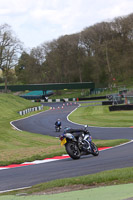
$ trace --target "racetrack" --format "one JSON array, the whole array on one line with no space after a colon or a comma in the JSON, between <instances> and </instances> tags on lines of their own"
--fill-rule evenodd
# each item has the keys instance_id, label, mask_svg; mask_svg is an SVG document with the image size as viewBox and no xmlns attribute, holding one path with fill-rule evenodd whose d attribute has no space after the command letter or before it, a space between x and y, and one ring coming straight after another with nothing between
<instances>
[{"instance_id":1,"label":"racetrack","mask_svg":"<svg viewBox=\"0 0 133 200\"><path fill-rule=\"evenodd\" d=\"M78 104L67 105L67 103L62 107L63 104L61 103L46 103L43 105L47 106L51 106L56 109L54 109L44 112L43 112L38 115L32 116L18 121L14 121L13 124L14 125L21 130L23 130L34 133L38 133L40 134L53 136L55 137L59 135L61 133L56 133L54 127L55 121L59 118L61 119L62 123L62 132L64 128L64 127L69 126L67 127L78 128L83 128L83 126L72 123L67 120L67 115L71 112L78 107ZM105 128L93 127L89 127L89 129L92 134L93 138L98 139L133 139L133 129L131 128ZM58 108L59 106L60 108L60 109Z\"/></svg>"},{"instance_id":2,"label":"racetrack","mask_svg":"<svg viewBox=\"0 0 133 200\"><path fill-rule=\"evenodd\" d=\"M22 167L4 170L0 171L0 191L13 189L25 187L44 182L56 179L79 176L84 175L90 174L102 171L133 166L133 142L132 142L125 145L103 151L101 151L99 157L94 157L91 155L83 157L78 160L73 160L70 158L58 161L36 165ZM55 103L49 105L56 108L33 116L28 118L13 122L13 125L22 130L41 134L55 136L55 137L61 133L56 133L54 129L54 124L57 118L60 118L62 122L62 127L69 126L76 128L81 126L72 123L67 120L67 115L78 106L74 104L72 105L65 105L62 109L62 103ZM116 139L120 138L127 139L133 139L133 128L100 128L90 127L89 129L93 137L97 139Z\"/></svg>"}]
</instances>

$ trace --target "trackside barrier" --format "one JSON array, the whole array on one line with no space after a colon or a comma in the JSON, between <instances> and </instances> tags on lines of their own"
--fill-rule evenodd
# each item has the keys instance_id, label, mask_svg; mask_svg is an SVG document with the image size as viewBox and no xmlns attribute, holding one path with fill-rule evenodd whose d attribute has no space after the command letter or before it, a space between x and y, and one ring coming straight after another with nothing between
<instances>
[{"instance_id":1,"label":"trackside barrier","mask_svg":"<svg viewBox=\"0 0 133 200\"><path fill-rule=\"evenodd\" d=\"M77 98L65 98L61 99L49 99L45 100L41 99L40 102L50 102L48 103L57 102L64 102L73 101L77 101ZM39 101L33 100L31 101L33 102L37 102Z\"/></svg>"},{"instance_id":2,"label":"trackside barrier","mask_svg":"<svg viewBox=\"0 0 133 200\"><path fill-rule=\"evenodd\" d=\"M52 102L52 99L48 99L48 102Z\"/></svg>"},{"instance_id":3,"label":"trackside barrier","mask_svg":"<svg viewBox=\"0 0 133 200\"><path fill-rule=\"evenodd\" d=\"M22 111L17 112L21 115L24 115L31 112L43 110L43 105L41 105L41 106L29 108Z\"/></svg>"},{"instance_id":4,"label":"trackside barrier","mask_svg":"<svg viewBox=\"0 0 133 200\"><path fill-rule=\"evenodd\" d=\"M56 99L56 102L60 102L60 99Z\"/></svg>"},{"instance_id":5,"label":"trackside barrier","mask_svg":"<svg viewBox=\"0 0 133 200\"><path fill-rule=\"evenodd\" d=\"M81 98L70 98L56 99L51 99L43 100L45 99L36 100L32 100L32 102L51 102L49 103L54 102L64 102L75 101L73 102L77 101L92 100L101 99L105 99L108 97L106 96L95 96L97 97L93 97Z\"/></svg>"},{"instance_id":6,"label":"trackside barrier","mask_svg":"<svg viewBox=\"0 0 133 200\"><path fill-rule=\"evenodd\" d=\"M64 98L65 103L66 102L70 100L68 98Z\"/></svg>"}]
</instances>

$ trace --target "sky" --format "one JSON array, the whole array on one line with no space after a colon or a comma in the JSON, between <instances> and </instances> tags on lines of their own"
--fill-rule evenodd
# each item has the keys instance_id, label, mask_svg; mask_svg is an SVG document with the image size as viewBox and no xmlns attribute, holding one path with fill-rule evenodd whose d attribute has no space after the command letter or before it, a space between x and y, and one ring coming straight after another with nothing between
<instances>
[{"instance_id":1,"label":"sky","mask_svg":"<svg viewBox=\"0 0 133 200\"><path fill-rule=\"evenodd\" d=\"M15 33L18 38L23 42L25 47L30 49L36 47L45 42L50 42L55 39L58 39L59 37L67 34L68 35L79 32L92 25L105 21L112 21L115 17L124 16L133 13L133 0L0 0L0 25L6 23L11 26L12 29Z\"/></svg>"}]
</instances>

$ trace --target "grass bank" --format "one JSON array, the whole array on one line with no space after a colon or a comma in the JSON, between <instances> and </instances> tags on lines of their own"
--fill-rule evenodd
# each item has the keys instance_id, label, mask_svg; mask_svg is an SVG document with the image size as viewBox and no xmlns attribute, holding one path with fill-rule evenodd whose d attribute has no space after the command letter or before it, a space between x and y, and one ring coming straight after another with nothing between
<instances>
[{"instance_id":1,"label":"grass bank","mask_svg":"<svg viewBox=\"0 0 133 200\"><path fill-rule=\"evenodd\" d=\"M18 111L22 110L27 108L36 106L41 104L36 103L32 103L31 101L26 100L19 97L8 94L0 94L0 165L7 165L13 163L21 163L25 161L31 161L35 159L39 159L44 158L48 156L52 156L60 154L61 148L57 139L49 136L44 136L42 135L25 132L20 132L16 130L13 129L10 124L10 121L15 120L22 117L18 114ZM44 111L48 109L49 108L45 106ZM29 113L31 114L25 115L27 116L32 114L34 113Z\"/></svg>"},{"instance_id":2,"label":"grass bank","mask_svg":"<svg viewBox=\"0 0 133 200\"><path fill-rule=\"evenodd\" d=\"M106 127L129 127L133 126L133 111L114 111L110 112L109 110L109 106L89 106L87 107L80 107L74 112L69 116L69 119L74 122L81 124L88 124L89 126Z\"/></svg>"}]
</instances>

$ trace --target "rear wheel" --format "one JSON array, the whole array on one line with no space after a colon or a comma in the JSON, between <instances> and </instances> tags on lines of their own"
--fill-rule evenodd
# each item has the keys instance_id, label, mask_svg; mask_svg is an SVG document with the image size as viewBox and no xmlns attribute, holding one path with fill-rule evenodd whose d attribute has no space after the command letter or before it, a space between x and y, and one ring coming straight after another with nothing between
<instances>
[{"instance_id":1,"label":"rear wheel","mask_svg":"<svg viewBox=\"0 0 133 200\"><path fill-rule=\"evenodd\" d=\"M79 159L80 157L80 152L76 144L77 143L74 143L70 142L72 143L69 142L67 143L66 143L65 147L67 152L72 159Z\"/></svg>"},{"instance_id":2,"label":"rear wheel","mask_svg":"<svg viewBox=\"0 0 133 200\"><path fill-rule=\"evenodd\" d=\"M91 143L91 148L93 157L94 156L98 156L99 155L99 151L95 144L92 142Z\"/></svg>"},{"instance_id":3,"label":"rear wheel","mask_svg":"<svg viewBox=\"0 0 133 200\"><path fill-rule=\"evenodd\" d=\"M60 132L60 127L56 127L56 132Z\"/></svg>"}]
</instances>

